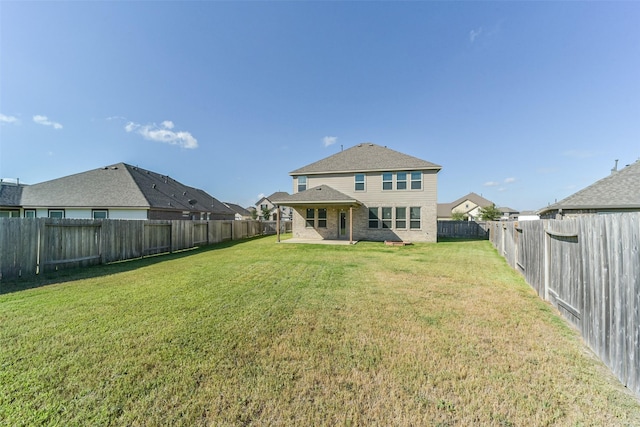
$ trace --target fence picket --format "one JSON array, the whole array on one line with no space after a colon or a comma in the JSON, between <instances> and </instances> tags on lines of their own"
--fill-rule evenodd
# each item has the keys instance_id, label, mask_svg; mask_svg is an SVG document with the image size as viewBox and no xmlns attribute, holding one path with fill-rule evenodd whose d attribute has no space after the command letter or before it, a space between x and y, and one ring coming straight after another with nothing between
<instances>
[{"instance_id":1,"label":"fence picket","mask_svg":"<svg viewBox=\"0 0 640 427\"><path fill-rule=\"evenodd\" d=\"M550 252L547 258L549 291L547 299L558 308L559 312L580 331L585 341L626 387L640 395L640 213L622 213L620 214L594 215L561 220L546 220L519 222L494 222L489 224L490 240L494 246L516 270L521 272L526 280L536 291L541 298L545 298L545 244Z\"/></svg>"}]
</instances>

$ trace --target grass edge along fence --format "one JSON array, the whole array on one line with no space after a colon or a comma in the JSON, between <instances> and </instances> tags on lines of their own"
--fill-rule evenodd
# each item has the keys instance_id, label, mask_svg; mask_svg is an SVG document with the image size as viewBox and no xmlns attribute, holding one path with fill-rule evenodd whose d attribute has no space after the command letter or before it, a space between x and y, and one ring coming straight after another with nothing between
<instances>
[{"instance_id":1,"label":"grass edge along fence","mask_svg":"<svg viewBox=\"0 0 640 427\"><path fill-rule=\"evenodd\" d=\"M217 220L210 221L186 220L115 220L28 218L0 218L0 280L37 275L44 272L102 264L187 249L232 240L239 240L261 235L275 233L275 223L250 220L243 221ZM282 232L290 231L290 224L281 222Z\"/></svg>"},{"instance_id":2,"label":"grass edge along fence","mask_svg":"<svg viewBox=\"0 0 640 427\"><path fill-rule=\"evenodd\" d=\"M522 274L527 282L534 288L540 297L554 305L567 320L580 331L587 344L610 369L625 386L640 397L640 213L624 213L620 214L593 215L561 220L547 220L516 222L490 222L490 241L511 266Z\"/></svg>"}]
</instances>

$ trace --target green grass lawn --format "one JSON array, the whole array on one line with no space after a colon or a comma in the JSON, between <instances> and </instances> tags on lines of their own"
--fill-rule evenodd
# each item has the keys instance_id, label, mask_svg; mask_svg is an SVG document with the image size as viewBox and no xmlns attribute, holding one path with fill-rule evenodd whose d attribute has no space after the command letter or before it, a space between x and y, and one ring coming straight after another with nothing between
<instances>
[{"instance_id":1,"label":"green grass lawn","mask_svg":"<svg viewBox=\"0 0 640 427\"><path fill-rule=\"evenodd\" d=\"M0 298L0 425L201 425L224 426L256 425L435 426L599 426L640 425L640 405L587 349L578 335L512 271L487 241L420 244L404 247L387 247L380 243L361 242L354 246L277 245L273 236L193 251L76 271L38 282L2 283Z\"/></svg>"}]
</instances>

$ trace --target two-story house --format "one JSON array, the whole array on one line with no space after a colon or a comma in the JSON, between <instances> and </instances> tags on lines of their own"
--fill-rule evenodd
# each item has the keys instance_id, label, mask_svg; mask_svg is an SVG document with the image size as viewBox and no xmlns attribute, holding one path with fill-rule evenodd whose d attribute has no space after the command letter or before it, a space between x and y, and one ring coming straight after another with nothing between
<instances>
[{"instance_id":1,"label":"two-story house","mask_svg":"<svg viewBox=\"0 0 640 427\"><path fill-rule=\"evenodd\" d=\"M273 202L273 200L288 196L288 193L284 192L276 192L268 196L262 197L255 205L258 219L268 221L276 221L278 214L277 210L280 209L280 220L291 220L293 212L291 208L280 206ZM263 217L267 213L268 218Z\"/></svg>"},{"instance_id":2,"label":"two-story house","mask_svg":"<svg viewBox=\"0 0 640 427\"><path fill-rule=\"evenodd\" d=\"M293 194L272 199L277 205L293 207L293 237L303 239L394 241L425 242L435 242L437 238L437 175L442 166L371 143L363 143L303 167L290 172L293 179Z\"/></svg>"}]
</instances>

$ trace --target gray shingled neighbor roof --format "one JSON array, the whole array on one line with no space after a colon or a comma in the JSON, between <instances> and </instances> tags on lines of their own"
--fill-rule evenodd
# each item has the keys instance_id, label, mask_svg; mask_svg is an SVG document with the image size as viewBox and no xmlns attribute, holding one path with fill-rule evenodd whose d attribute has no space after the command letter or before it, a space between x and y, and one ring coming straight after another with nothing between
<instances>
[{"instance_id":1,"label":"gray shingled neighbor roof","mask_svg":"<svg viewBox=\"0 0 640 427\"><path fill-rule=\"evenodd\" d=\"M237 214L244 216L250 217L251 216L251 212L244 208L236 204L225 202L223 203L227 206Z\"/></svg>"},{"instance_id":2,"label":"gray shingled neighbor roof","mask_svg":"<svg viewBox=\"0 0 640 427\"><path fill-rule=\"evenodd\" d=\"M275 199L271 199L272 202L280 205L289 206L301 205L322 204L336 204L357 205L361 204L357 200L326 185L320 185L292 195L283 195Z\"/></svg>"},{"instance_id":3,"label":"gray shingled neighbor roof","mask_svg":"<svg viewBox=\"0 0 640 427\"><path fill-rule=\"evenodd\" d=\"M323 159L303 167L290 172L291 176L300 175L307 175L328 173L349 172L380 171L400 171L433 169L438 170L442 169L439 165L374 144L370 143L362 143Z\"/></svg>"},{"instance_id":4,"label":"gray shingled neighbor roof","mask_svg":"<svg viewBox=\"0 0 640 427\"><path fill-rule=\"evenodd\" d=\"M616 172L613 172L608 176L554 204L540 210L539 213L562 209L640 209L640 160Z\"/></svg>"},{"instance_id":5,"label":"gray shingled neighbor roof","mask_svg":"<svg viewBox=\"0 0 640 427\"><path fill-rule=\"evenodd\" d=\"M0 182L0 207L19 207L22 191L25 186L20 184Z\"/></svg>"},{"instance_id":6,"label":"gray shingled neighbor roof","mask_svg":"<svg viewBox=\"0 0 640 427\"><path fill-rule=\"evenodd\" d=\"M23 191L21 203L24 207L52 206L63 207L92 207L97 208L130 207L198 211L218 213L234 214L228 207L202 190L185 185L167 176L123 163L112 165L28 186Z\"/></svg>"}]
</instances>

